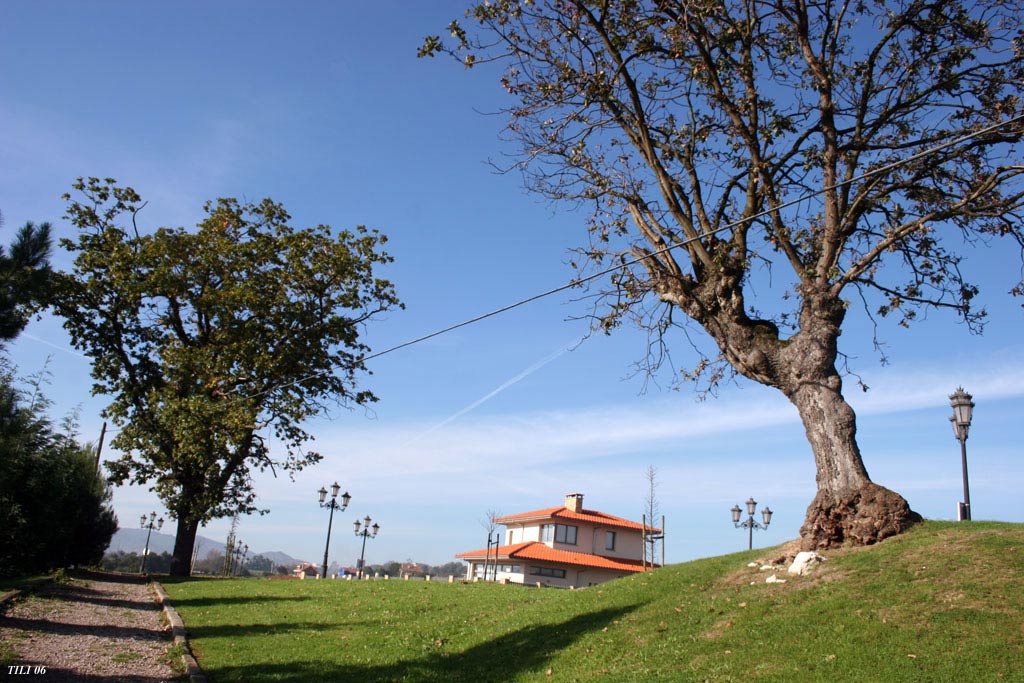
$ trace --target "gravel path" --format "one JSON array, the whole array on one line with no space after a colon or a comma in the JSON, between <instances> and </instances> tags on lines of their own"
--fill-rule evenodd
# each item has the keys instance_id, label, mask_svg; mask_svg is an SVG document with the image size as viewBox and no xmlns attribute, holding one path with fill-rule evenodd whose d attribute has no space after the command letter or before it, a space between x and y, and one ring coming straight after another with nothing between
<instances>
[{"instance_id":1,"label":"gravel path","mask_svg":"<svg viewBox=\"0 0 1024 683\"><path fill-rule=\"evenodd\" d=\"M172 643L169 629L148 585L134 578L102 574L83 574L66 585L51 584L7 607L0 617L0 652L14 650L14 665L31 668L12 671L5 666L2 674L27 673L25 680L41 680L49 683L71 681L130 683L160 683L183 680L168 666L166 653ZM45 666L45 675L36 668Z\"/></svg>"}]
</instances>

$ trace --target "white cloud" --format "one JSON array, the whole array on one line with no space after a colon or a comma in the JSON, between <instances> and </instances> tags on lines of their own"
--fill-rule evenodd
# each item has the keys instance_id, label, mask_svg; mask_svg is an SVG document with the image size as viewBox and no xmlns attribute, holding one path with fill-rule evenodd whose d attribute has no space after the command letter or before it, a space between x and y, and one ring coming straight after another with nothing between
<instances>
[{"instance_id":1,"label":"white cloud","mask_svg":"<svg viewBox=\"0 0 1024 683\"><path fill-rule=\"evenodd\" d=\"M591 487L639 472L638 462L676 463L663 468L663 476L694 492L702 500L718 499L736 488L722 479L727 470L733 483L750 471L751 478L772 482L774 492L791 493L805 484L789 484L797 472L814 473L796 409L776 392L760 387L749 387L721 399L698 403L688 396L636 400L626 404L557 411L469 417L426 432L422 423L355 423L348 419L318 427L317 447L326 460L310 472L300 473L294 486L285 478L260 481L260 490L269 501L305 501L311 483L337 479L346 487L376 490L378 498L396 502L431 496L476 497L479 490L490 496L505 491L510 498L533 491L538 498L561 495L568 475ZM851 397L863 424L875 416L945 406L950 389L947 373L921 370L903 374L892 371L881 373L870 393ZM970 381L975 396L987 401L1024 395L1024 365L997 364L974 372ZM782 426L780 440L790 448L780 455L777 445L764 442L765 434Z\"/></svg>"},{"instance_id":2,"label":"white cloud","mask_svg":"<svg viewBox=\"0 0 1024 683\"><path fill-rule=\"evenodd\" d=\"M814 493L814 466L795 408L776 392L759 386L748 386L700 404L688 394L638 398L626 403L550 411L481 415L466 413L434 430L437 420L406 421L362 420L359 412L341 413L341 420L311 425L323 463L294 477L261 475L256 479L261 505L273 510L270 516L244 519L242 534L253 547L279 548L294 554L313 557L326 525L315 508L316 490L336 480L354 496L344 524L369 513L386 531L374 546L378 557L420 557L428 561L442 561L462 543L475 544L476 516L493 507L507 513L557 504L570 489L584 492L592 503L609 513L637 517L644 487L643 470L648 463L659 467L663 506L678 534L699 537L702 525L720 523L714 513L752 495L778 510L777 525L762 540L775 543L796 536L805 506ZM885 369L864 378L873 389L865 395L846 387L863 428L912 411L933 410L938 431L951 393L961 376L979 405L1024 396L1024 364L1009 352L972 367ZM929 516L948 516L959 484L955 467L921 473L919 449L912 445L890 449L876 445L865 456L875 480L906 493L913 506ZM431 537L453 533L457 539L439 550ZM212 523L209 534L226 533L226 521ZM709 546L706 552L688 549L684 557L715 551Z\"/></svg>"}]
</instances>

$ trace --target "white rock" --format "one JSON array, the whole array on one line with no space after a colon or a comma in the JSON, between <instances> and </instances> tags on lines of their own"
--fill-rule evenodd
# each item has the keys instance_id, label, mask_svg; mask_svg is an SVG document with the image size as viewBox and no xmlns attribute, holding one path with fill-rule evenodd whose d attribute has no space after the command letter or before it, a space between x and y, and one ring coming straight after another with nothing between
<instances>
[{"instance_id":1,"label":"white rock","mask_svg":"<svg viewBox=\"0 0 1024 683\"><path fill-rule=\"evenodd\" d=\"M766 564L760 567L760 571L769 571L775 569L774 565L770 565Z\"/></svg>"},{"instance_id":2,"label":"white rock","mask_svg":"<svg viewBox=\"0 0 1024 683\"><path fill-rule=\"evenodd\" d=\"M759 565L755 562L751 562L746 565L750 568L754 568L758 566Z\"/></svg>"},{"instance_id":3,"label":"white rock","mask_svg":"<svg viewBox=\"0 0 1024 683\"><path fill-rule=\"evenodd\" d=\"M812 551L805 551L797 554L793 562L787 570L789 574L800 575L804 575L813 566L826 560L826 558Z\"/></svg>"},{"instance_id":4,"label":"white rock","mask_svg":"<svg viewBox=\"0 0 1024 683\"><path fill-rule=\"evenodd\" d=\"M786 579L779 579L774 573L772 575L766 578L765 583L786 583Z\"/></svg>"}]
</instances>

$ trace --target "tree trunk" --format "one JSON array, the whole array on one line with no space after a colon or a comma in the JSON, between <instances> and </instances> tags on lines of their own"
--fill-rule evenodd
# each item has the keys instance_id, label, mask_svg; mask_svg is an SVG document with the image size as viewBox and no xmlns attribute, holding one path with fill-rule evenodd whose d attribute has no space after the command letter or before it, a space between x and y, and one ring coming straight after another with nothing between
<instances>
[{"instance_id":1,"label":"tree trunk","mask_svg":"<svg viewBox=\"0 0 1024 683\"><path fill-rule=\"evenodd\" d=\"M853 410L841 394L841 378L834 372L818 381L803 381L789 397L798 410L814 453L817 475L817 494L807 510L804 524L800 531L803 549L808 550L831 547L843 544L868 545L904 531L920 519L902 496L871 481L864 466L856 439L856 418Z\"/></svg>"},{"instance_id":2,"label":"tree trunk","mask_svg":"<svg viewBox=\"0 0 1024 683\"><path fill-rule=\"evenodd\" d=\"M837 370L838 344L847 305L826 286L805 285L798 332L783 341L778 327L770 321L752 319L746 314L743 296L743 263L723 264L713 278L695 289L671 281L662 285L661 299L679 306L714 338L724 357L737 372L754 381L780 390L797 408L813 452L816 466L817 494L809 506L800 532L803 548L809 550L847 544L869 545L903 531L921 519L901 495L871 482L856 441L856 415L842 394L842 378Z\"/></svg>"},{"instance_id":3,"label":"tree trunk","mask_svg":"<svg viewBox=\"0 0 1024 683\"><path fill-rule=\"evenodd\" d=\"M198 523L187 519L185 515L179 515L174 548L170 569L170 576L189 577L191 573L191 564L193 549L198 528Z\"/></svg>"}]
</instances>

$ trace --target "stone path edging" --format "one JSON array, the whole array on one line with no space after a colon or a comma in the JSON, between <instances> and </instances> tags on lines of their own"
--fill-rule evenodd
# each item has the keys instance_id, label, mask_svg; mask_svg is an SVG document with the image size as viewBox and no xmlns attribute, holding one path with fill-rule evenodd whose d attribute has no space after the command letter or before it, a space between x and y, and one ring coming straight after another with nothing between
<instances>
[{"instance_id":1,"label":"stone path edging","mask_svg":"<svg viewBox=\"0 0 1024 683\"><path fill-rule=\"evenodd\" d=\"M22 591L18 589L14 589L4 593L0 595L0 610L2 610L7 604L15 599L22 594Z\"/></svg>"},{"instance_id":2,"label":"stone path edging","mask_svg":"<svg viewBox=\"0 0 1024 683\"><path fill-rule=\"evenodd\" d=\"M152 581L151 586L162 609L170 624L173 638L175 644L183 647L182 661L186 668L190 683L207 683L207 679L191 652L187 637L187 631L182 620L170 602L169 598L161 584L156 581Z\"/></svg>"},{"instance_id":3,"label":"stone path edging","mask_svg":"<svg viewBox=\"0 0 1024 683\"><path fill-rule=\"evenodd\" d=\"M53 576L48 576L33 583L28 587L21 589L12 589L0 595L0 612L16 599L28 593L31 593L43 586L47 585L53 581Z\"/></svg>"}]
</instances>

